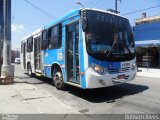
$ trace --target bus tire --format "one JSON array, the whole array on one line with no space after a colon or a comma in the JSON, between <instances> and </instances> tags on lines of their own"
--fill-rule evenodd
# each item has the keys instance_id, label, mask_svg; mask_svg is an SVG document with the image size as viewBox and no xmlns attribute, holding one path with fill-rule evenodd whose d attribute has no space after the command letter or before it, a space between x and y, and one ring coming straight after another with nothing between
<instances>
[{"instance_id":1,"label":"bus tire","mask_svg":"<svg viewBox=\"0 0 160 120\"><path fill-rule=\"evenodd\" d=\"M53 82L55 86L58 90L64 90L66 85L65 84L63 80L63 76L61 71L56 71L54 72L53 73Z\"/></svg>"},{"instance_id":2,"label":"bus tire","mask_svg":"<svg viewBox=\"0 0 160 120\"><path fill-rule=\"evenodd\" d=\"M29 76L32 77L33 75L32 71L31 66L29 63L27 66L27 71Z\"/></svg>"}]
</instances>

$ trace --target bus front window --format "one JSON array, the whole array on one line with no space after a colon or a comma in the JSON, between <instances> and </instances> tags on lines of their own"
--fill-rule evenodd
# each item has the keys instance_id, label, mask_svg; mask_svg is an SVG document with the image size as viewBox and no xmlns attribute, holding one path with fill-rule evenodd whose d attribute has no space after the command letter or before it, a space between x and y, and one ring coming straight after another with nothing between
<instances>
[{"instance_id":1,"label":"bus front window","mask_svg":"<svg viewBox=\"0 0 160 120\"><path fill-rule=\"evenodd\" d=\"M132 31L128 20L124 18L107 13L98 12L92 11L87 11L88 26L88 30L86 33L86 42L88 54L97 59L101 60L120 61L125 61L133 59L135 56L134 41Z\"/></svg>"}]
</instances>

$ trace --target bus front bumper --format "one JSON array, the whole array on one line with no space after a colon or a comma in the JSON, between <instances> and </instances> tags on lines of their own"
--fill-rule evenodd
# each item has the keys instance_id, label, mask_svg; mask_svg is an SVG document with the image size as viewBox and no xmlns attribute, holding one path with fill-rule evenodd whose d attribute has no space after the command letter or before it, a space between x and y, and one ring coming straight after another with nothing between
<instances>
[{"instance_id":1,"label":"bus front bumper","mask_svg":"<svg viewBox=\"0 0 160 120\"><path fill-rule=\"evenodd\" d=\"M90 68L86 71L85 75L86 79L86 89L100 88L105 87L112 86L128 82L132 80L134 80L135 77L137 72L137 68L136 68L132 71L131 69L129 72L121 73L112 74L106 73L105 75L101 75L97 73L91 68Z\"/></svg>"}]
</instances>

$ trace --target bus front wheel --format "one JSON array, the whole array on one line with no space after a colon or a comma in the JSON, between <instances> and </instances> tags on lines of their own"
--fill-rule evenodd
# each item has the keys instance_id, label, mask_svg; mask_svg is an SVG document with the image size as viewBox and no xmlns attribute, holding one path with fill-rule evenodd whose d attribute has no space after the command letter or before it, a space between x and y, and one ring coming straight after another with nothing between
<instances>
[{"instance_id":1,"label":"bus front wheel","mask_svg":"<svg viewBox=\"0 0 160 120\"><path fill-rule=\"evenodd\" d=\"M53 80L55 87L59 90L64 90L65 88L65 84L63 80L63 77L62 72L58 71L54 71L56 72L53 72Z\"/></svg>"}]
</instances>

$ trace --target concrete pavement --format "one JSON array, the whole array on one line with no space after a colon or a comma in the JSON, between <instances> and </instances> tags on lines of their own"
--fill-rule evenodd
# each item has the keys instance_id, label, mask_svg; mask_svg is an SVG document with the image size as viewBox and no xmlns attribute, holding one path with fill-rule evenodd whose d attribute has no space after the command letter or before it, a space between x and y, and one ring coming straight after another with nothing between
<instances>
[{"instance_id":1,"label":"concrete pavement","mask_svg":"<svg viewBox=\"0 0 160 120\"><path fill-rule=\"evenodd\" d=\"M63 114L68 113L68 114L72 113L93 114L131 114L141 114L139 113L147 114L152 113L157 114L155 113L160 113L160 92L159 85L160 87L160 82L159 78L139 77L138 75L135 80L124 84L111 87L104 88L91 90L84 90L77 88L73 87L69 87L64 91L60 91L56 89L56 88L52 86L52 80L50 79L33 77L31 78L22 71L20 65L16 65L15 74L16 80L15 78L16 83L12 85L0 86L0 113L32 113L30 114L41 113L54 114L58 113Z\"/></svg>"},{"instance_id":2,"label":"concrete pavement","mask_svg":"<svg viewBox=\"0 0 160 120\"><path fill-rule=\"evenodd\" d=\"M53 114L69 114L78 113L70 107L64 104L54 97L50 93L39 89L30 84L25 83L25 82L18 78L15 78L15 83L11 85L0 85L0 113L4 113L22 114L26 113L29 114L37 114L42 113Z\"/></svg>"},{"instance_id":3,"label":"concrete pavement","mask_svg":"<svg viewBox=\"0 0 160 120\"><path fill-rule=\"evenodd\" d=\"M139 72L138 71L137 76L145 77L154 78L160 78L160 69L156 69L148 68L150 69L144 68L139 68L139 70L143 70Z\"/></svg>"}]
</instances>

